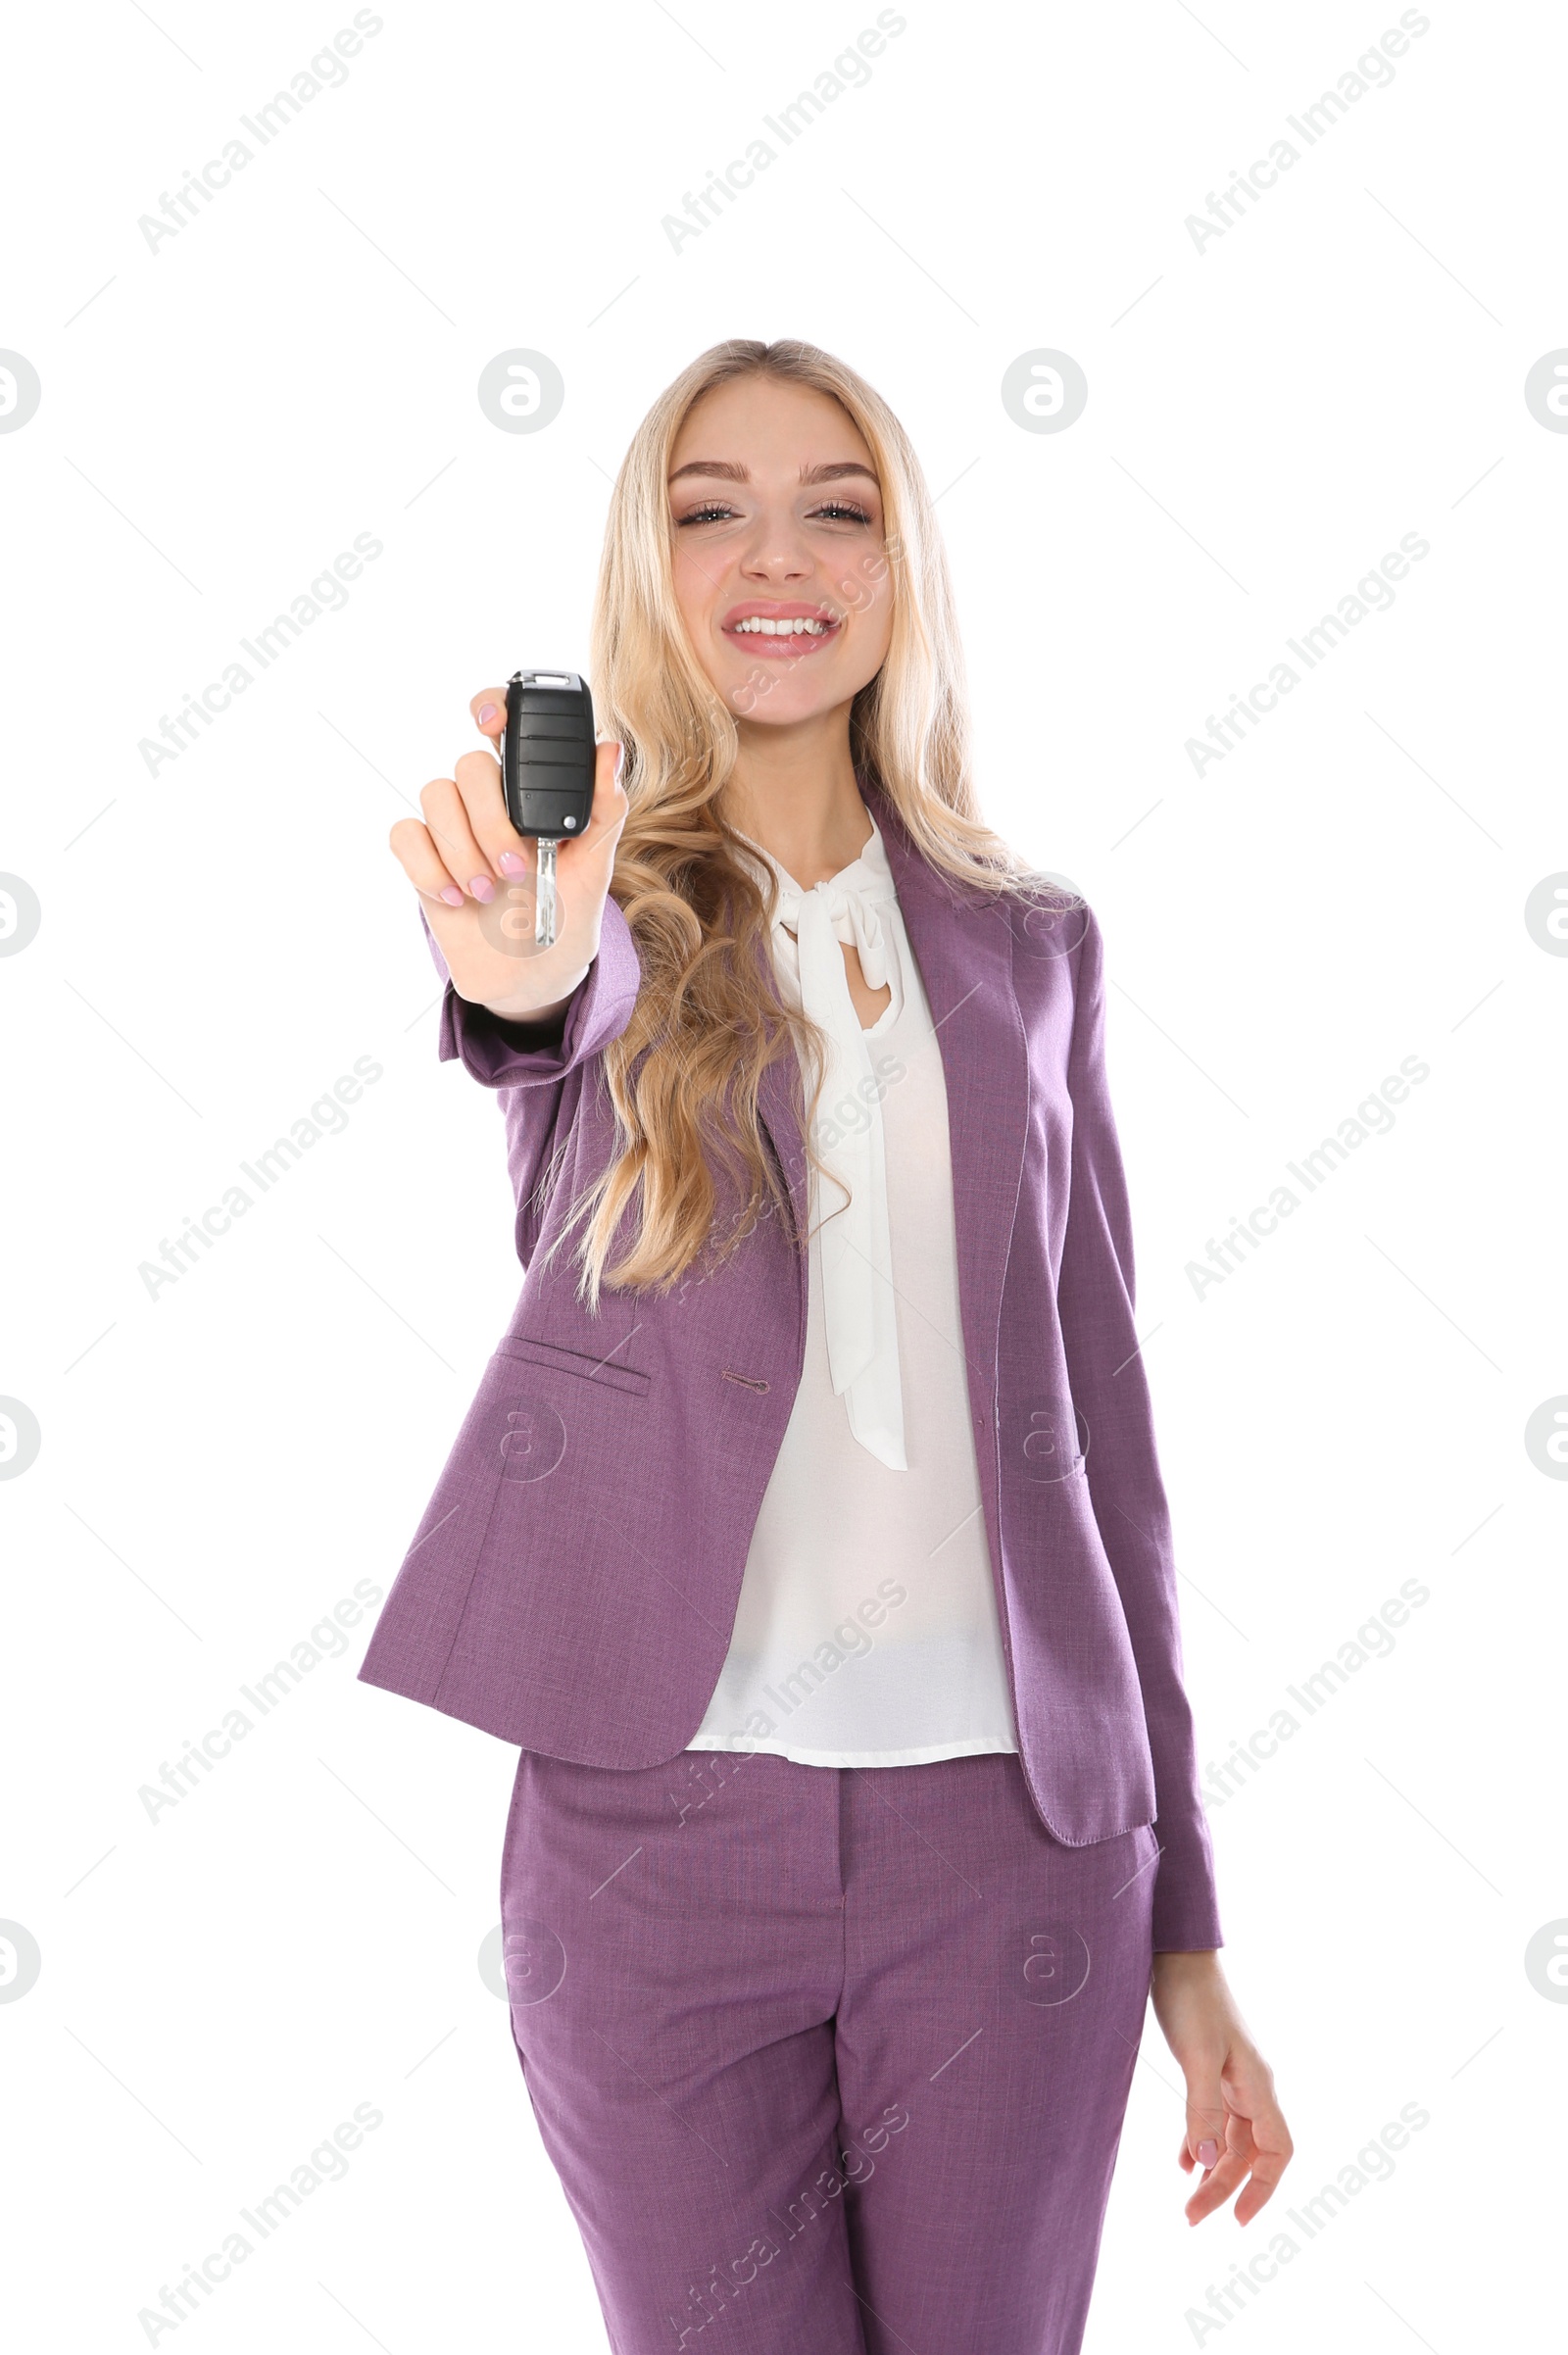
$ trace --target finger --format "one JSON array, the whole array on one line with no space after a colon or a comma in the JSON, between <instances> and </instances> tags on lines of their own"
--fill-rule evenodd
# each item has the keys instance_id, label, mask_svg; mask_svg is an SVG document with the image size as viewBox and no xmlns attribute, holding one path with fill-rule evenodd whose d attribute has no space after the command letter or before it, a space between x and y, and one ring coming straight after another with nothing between
<instances>
[{"instance_id":1,"label":"finger","mask_svg":"<svg viewBox=\"0 0 1568 2355\"><path fill-rule=\"evenodd\" d=\"M1245 2225L1265 2206L1277 2187L1287 2162L1283 2160L1272 2160L1260 2154L1254 2161L1250 2177L1237 2201L1235 2215L1238 2225Z\"/></svg>"},{"instance_id":2,"label":"finger","mask_svg":"<svg viewBox=\"0 0 1568 2355\"><path fill-rule=\"evenodd\" d=\"M588 828L574 842L563 843L560 856L577 869L593 866L595 873L608 851L611 857L629 809L628 797L619 781L624 760L624 748L613 740L604 740L596 748L595 790Z\"/></svg>"},{"instance_id":3,"label":"finger","mask_svg":"<svg viewBox=\"0 0 1568 2355\"><path fill-rule=\"evenodd\" d=\"M507 813L500 765L489 752L466 753L455 764L455 781L464 806L471 835L493 874L514 880L522 878L532 870L534 857L531 839L517 835Z\"/></svg>"},{"instance_id":4,"label":"finger","mask_svg":"<svg viewBox=\"0 0 1568 2355\"><path fill-rule=\"evenodd\" d=\"M1294 2152L1291 2137L1275 2095L1272 2074L1253 2047L1244 2041L1233 2046L1224 2071L1223 2085L1230 2114L1225 2158L1202 2188L1205 2194L1218 2189L1218 2198L1227 2199L1233 2186L1241 2188L1235 2212L1238 2223L1245 2223L1267 2203Z\"/></svg>"},{"instance_id":5,"label":"finger","mask_svg":"<svg viewBox=\"0 0 1568 2355\"><path fill-rule=\"evenodd\" d=\"M1294 2154L1294 2145L1283 2115L1271 2098L1262 2105L1250 2124L1253 2146L1250 2177L1238 2201L1235 2212L1238 2224L1245 2224L1266 2204L1279 2183Z\"/></svg>"},{"instance_id":6,"label":"finger","mask_svg":"<svg viewBox=\"0 0 1568 2355\"><path fill-rule=\"evenodd\" d=\"M399 819L390 830L390 847L416 891L424 898L458 907L464 904L464 895L444 863L428 828L416 819Z\"/></svg>"},{"instance_id":7,"label":"finger","mask_svg":"<svg viewBox=\"0 0 1568 2355\"><path fill-rule=\"evenodd\" d=\"M493 741L499 742L505 721L507 690L503 686L484 689L470 700L470 712L481 731Z\"/></svg>"},{"instance_id":8,"label":"finger","mask_svg":"<svg viewBox=\"0 0 1568 2355\"><path fill-rule=\"evenodd\" d=\"M1253 2154L1250 2128L1246 2121L1233 2116L1228 2124L1226 2139L1215 2164L1204 2176L1187 2203L1185 2212L1191 2224L1196 2224L1205 2216L1224 2206L1247 2180Z\"/></svg>"},{"instance_id":9,"label":"finger","mask_svg":"<svg viewBox=\"0 0 1568 2355\"><path fill-rule=\"evenodd\" d=\"M1200 2180L1186 2205L1185 2212L1191 2225L1211 2211L1226 2194L1209 2194L1225 2143L1229 2114L1222 2082L1223 2054L1201 2066L1189 2067L1187 2082L1186 2131L1179 2158L1184 2171L1201 2170Z\"/></svg>"},{"instance_id":10,"label":"finger","mask_svg":"<svg viewBox=\"0 0 1568 2355\"><path fill-rule=\"evenodd\" d=\"M628 796L618 781L622 759L622 748L611 741L597 747L595 795L588 829L574 841L562 844L558 855L563 924L570 924L580 909L601 908L610 889L618 841L629 808Z\"/></svg>"},{"instance_id":11,"label":"finger","mask_svg":"<svg viewBox=\"0 0 1568 2355\"><path fill-rule=\"evenodd\" d=\"M474 837L462 794L454 778L432 780L421 792L420 803L427 825L451 878L471 898L487 905L495 896L495 875Z\"/></svg>"}]
</instances>

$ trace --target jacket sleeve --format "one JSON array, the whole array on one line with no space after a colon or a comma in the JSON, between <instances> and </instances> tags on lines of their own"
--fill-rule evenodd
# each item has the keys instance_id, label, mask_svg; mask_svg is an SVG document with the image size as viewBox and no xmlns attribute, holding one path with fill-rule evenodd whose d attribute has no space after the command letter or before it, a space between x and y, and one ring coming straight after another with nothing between
<instances>
[{"instance_id":1,"label":"jacket sleeve","mask_svg":"<svg viewBox=\"0 0 1568 2355\"><path fill-rule=\"evenodd\" d=\"M1069 1062L1073 1130L1069 1204L1058 1286L1058 1305L1073 1400L1088 1425L1086 1468L1096 1520L1116 1582L1139 1674L1153 1765L1160 1856L1153 1894L1154 1950L1212 1948L1222 1944L1210 1841L1200 1791L1191 1712L1184 1689L1176 1577L1167 1505L1157 1460L1150 1396L1136 1329L1133 1241L1125 1175L1110 1104L1105 1068L1103 953L1099 924L1085 908Z\"/></svg>"},{"instance_id":2,"label":"jacket sleeve","mask_svg":"<svg viewBox=\"0 0 1568 2355\"><path fill-rule=\"evenodd\" d=\"M577 1100L585 1067L627 1027L641 983L640 963L629 927L614 900L606 900L597 953L555 1028L542 1029L537 1040L458 994L421 908L420 916L432 957L445 985L439 1019L439 1057L460 1060L475 1081L505 1095L511 1174L518 1207L517 1246L524 1263L530 1257L537 1224L534 1187L551 1154L565 1099Z\"/></svg>"}]
</instances>

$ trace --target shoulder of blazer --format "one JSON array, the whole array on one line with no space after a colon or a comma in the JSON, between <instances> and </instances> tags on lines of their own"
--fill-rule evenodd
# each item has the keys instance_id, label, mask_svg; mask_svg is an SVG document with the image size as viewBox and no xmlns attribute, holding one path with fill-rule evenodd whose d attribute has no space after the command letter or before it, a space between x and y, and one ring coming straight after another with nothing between
<instances>
[{"instance_id":1,"label":"shoulder of blazer","mask_svg":"<svg viewBox=\"0 0 1568 2355\"><path fill-rule=\"evenodd\" d=\"M972 925L1005 935L1012 949L1015 979L1034 966L1063 965L1077 989L1087 969L1098 978L1102 946L1099 926L1090 905L1067 881L1050 874L1025 872L1009 885L988 889L949 875L926 859L885 790L872 784L861 789L881 830L901 899L909 891L964 927Z\"/></svg>"}]
</instances>

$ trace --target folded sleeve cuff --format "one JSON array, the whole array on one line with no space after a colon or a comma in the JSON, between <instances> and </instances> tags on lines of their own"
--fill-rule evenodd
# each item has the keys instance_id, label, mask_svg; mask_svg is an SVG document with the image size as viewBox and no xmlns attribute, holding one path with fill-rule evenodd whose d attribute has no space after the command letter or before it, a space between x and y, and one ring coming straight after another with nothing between
<instances>
[{"instance_id":1,"label":"folded sleeve cuff","mask_svg":"<svg viewBox=\"0 0 1568 2355\"><path fill-rule=\"evenodd\" d=\"M1207 1825L1200 1816L1196 1820L1156 1821L1153 1828L1162 1849L1155 1876L1152 1914L1152 1946L1154 1951L1215 1949L1225 1944L1217 1904L1214 1870Z\"/></svg>"},{"instance_id":2,"label":"folded sleeve cuff","mask_svg":"<svg viewBox=\"0 0 1568 2355\"><path fill-rule=\"evenodd\" d=\"M571 995L560 1025L542 1029L538 1045L522 1046L518 1029L459 995L421 908L420 915L436 967L446 983L440 1017L438 1053L442 1060L458 1059L479 1084L498 1089L557 1083L573 1067L601 1051L624 1030L632 1012L642 974L632 935L616 903L606 900L598 949L586 974Z\"/></svg>"}]
</instances>

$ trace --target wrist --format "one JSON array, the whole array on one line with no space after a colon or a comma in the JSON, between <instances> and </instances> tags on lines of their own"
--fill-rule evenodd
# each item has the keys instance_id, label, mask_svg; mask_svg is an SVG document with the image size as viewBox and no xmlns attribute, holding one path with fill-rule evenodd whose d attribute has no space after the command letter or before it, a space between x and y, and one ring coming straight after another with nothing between
<instances>
[{"instance_id":1,"label":"wrist","mask_svg":"<svg viewBox=\"0 0 1568 2355\"><path fill-rule=\"evenodd\" d=\"M587 975L589 967L585 965L564 983L556 981L554 995L543 1001L516 993L507 998L481 1001L485 1009L498 1019L522 1026L536 1025L542 1027L558 1022L565 1012L573 996Z\"/></svg>"}]
</instances>

